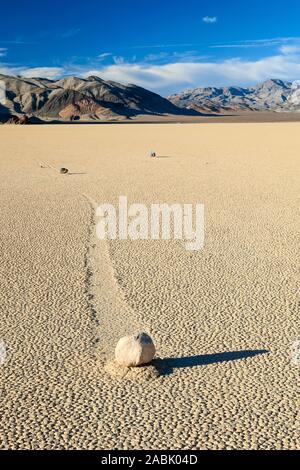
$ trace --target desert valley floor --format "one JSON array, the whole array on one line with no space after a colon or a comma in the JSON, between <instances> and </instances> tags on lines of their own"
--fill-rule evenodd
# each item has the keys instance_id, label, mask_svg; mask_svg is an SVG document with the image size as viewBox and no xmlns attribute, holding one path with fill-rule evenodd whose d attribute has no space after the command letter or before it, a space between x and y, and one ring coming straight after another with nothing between
<instances>
[{"instance_id":1,"label":"desert valley floor","mask_svg":"<svg viewBox=\"0 0 300 470\"><path fill-rule=\"evenodd\" d=\"M296 123L98 125L0 126L0 187L1 209L0 242L0 338L7 346L7 357L0 369L1 389L0 412L0 448L6 449L299 449L299 366L291 362L291 344L300 339L299 296L299 223L296 218L299 202L299 181L300 123ZM98 203L109 202L116 204L120 195L127 195L129 203L203 203L205 207L205 247L199 252L186 252L182 241L98 241L95 236L95 208ZM141 329L148 331L156 342L157 358L153 365L121 374L111 363L114 346L120 336ZM70 168L70 175L61 175L54 168ZM149 159L149 150L155 150L160 158ZM39 161L47 162L52 168L41 168Z\"/></svg>"}]
</instances>

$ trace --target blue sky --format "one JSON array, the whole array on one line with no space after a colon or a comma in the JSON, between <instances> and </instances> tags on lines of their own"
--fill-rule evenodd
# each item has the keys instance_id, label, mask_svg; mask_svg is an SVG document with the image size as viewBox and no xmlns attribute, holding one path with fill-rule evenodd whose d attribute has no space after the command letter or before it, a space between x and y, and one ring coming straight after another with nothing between
<instances>
[{"instance_id":1,"label":"blue sky","mask_svg":"<svg viewBox=\"0 0 300 470\"><path fill-rule=\"evenodd\" d=\"M22 75L26 77L39 76L56 79L66 75L76 75L81 76L98 75L106 79L135 83L165 95L188 88L199 86L250 85L268 78L280 78L290 80L300 79L300 1L292 0L286 3L276 0L213 1L189 0L104 0L58 0L29 1L15 0L12 4L6 2L0 6L0 73Z\"/></svg>"}]
</instances>

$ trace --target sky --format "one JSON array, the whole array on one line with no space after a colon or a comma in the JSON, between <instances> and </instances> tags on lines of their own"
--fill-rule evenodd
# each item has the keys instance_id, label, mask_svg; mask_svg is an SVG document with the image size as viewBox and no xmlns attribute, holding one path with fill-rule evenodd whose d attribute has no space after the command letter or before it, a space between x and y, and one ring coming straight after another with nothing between
<instances>
[{"instance_id":1,"label":"sky","mask_svg":"<svg viewBox=\"0 0 300 470\"><path fill-rule=\"evenodd\" d=\"M104 79L136 84L166 96L190 88L208 86L249 86L270 78L278 78L291 81L300 79L300 0L294 0L284 3L280 0L209 0L59 0L32 0L28 2L21 0L14 0L13 4L1 2L0 9L0 73L27 77L41 77L56 79L70 75L85 77L96 75Z\"/></svg>"}]
</instances>

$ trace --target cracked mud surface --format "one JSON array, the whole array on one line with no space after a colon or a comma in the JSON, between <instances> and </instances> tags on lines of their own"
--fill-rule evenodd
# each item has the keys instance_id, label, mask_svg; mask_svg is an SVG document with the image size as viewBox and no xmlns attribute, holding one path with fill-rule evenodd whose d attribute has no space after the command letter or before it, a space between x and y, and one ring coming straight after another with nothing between
<instances>
[{"instance_id":1,"label":"cracked mud surface","mask_svg":"<svg viewBox=\"0 0 300 470\"><path fill-rule=\"evenodd\" d=\"M299 164L298 123L262 124L110 125L0 127L0 187L1 209L0 244L0 338L7 346L7 359L0 369L1 390L0 411L0 448L9 449L299 449L299 366L292 365L290 356L292 343L299 338L299 223L297 217L299 202L299 185L296 177ZM205 248L198 252L186 252L181 241L97 241L94 231L96 220L94 212L97 203L110 202L116 204L120 195L127 195L129 203L205 203ZM115 343L120 336L142 328L149 332L156 343L157 357L152 366L121 372L111 360ZM40 159L57 168L64 166L70 169L71 175L61 175L50 169L41 169L37 163ZM149 148L157 151L161 158L148 159Z\"/></svg>"}]
</instances>

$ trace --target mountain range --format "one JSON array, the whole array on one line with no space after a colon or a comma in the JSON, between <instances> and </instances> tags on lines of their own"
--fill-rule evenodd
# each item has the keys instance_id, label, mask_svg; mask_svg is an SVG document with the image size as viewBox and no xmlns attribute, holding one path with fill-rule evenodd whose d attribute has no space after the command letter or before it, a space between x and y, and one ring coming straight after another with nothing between
<instances>
[{"instance_id":1,"label":"mountain range","mask_svg":"<svg viewBox=\"0 0 300 470\"><path fill-rule=\"evenodd\" d=\"M247 88L239 87L210 87L190 89L167 97L175 105L182 108L194 110L201 113L228 113L245 111L249 112L254 111L298 112L300 111L300 83L294 82L289 82L276 79L270 79L252 87Z\"/></svg>"},{"instance_id":2,"label":"mountain range","mask_svg":"<svg viewBox=\"0 0 300 470\"><path fill-rule=\"evenodd\" d=\"M300 112L300 84L296 82L289 82L276 79L271 79L252 87L210 87L190 89L170 96L166 98L133 84L124 85L113 81L105 81L95 75L87 78L67 77L60 80L52 80L40 78L28 78L7 76L0 74L0 87L5 90L5 99L0 99L0 122L4 122L25 124L31 122L38 122L115 120L128 119L141 115L185 115L224 114L259 111L294 112Z\"/></svg>"},{"instance_id":3,"label":"mountain range","mask_svg":"<svg viewBox=\"0 0 300 470\"><path fill-rule=\"evenodd\" d=\"M84 121L126 118L130 118L138 115L195 114L193 111L179 108L168 100L152 92L138 86L130 84L126 85L111 81L105 81L95 75L87 78L69 77L57 81L40 78L31 78L13 77L0 74L0 84L5 90L5 97L0 105L0 120L12 122L18 117L24 121L24 116L33 121L42 120L51 121L56 120L65 121L86 120Z\"/></svg>"}]
</instances>

